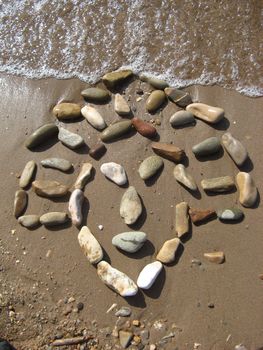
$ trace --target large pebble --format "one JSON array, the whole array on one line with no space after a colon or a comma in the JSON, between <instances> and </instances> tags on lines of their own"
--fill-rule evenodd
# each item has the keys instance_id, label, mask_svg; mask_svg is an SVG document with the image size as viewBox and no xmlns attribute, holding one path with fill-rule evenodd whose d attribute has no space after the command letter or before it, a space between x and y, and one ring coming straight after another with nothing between
<instances>
[{"instance_id":1,"label":"large pebble","mask_svg":"<svg viewBox=\"0 0 263 350\"><path fill-rule=\"evenodd\" d=\"M138 171L140 176L143 180L146 180L155 175L158 170L163 167L163 159L158 156L151 156L147 158L141 163L141 164Z\"/></svg>"},{"instance_id":2,"label":"large pebble","mask_svg":"<svg viewBox=\"0 0 263 350\"><path fill-rule=\"evenodd\" d=\"M225 261L225 257L224 252L220 251L216 251L218 252L214 252L204 253L204 257L209 261L213 263L221 264Z\"/></svg>"},{"instance_id":3,"label":"large pebble","mask_svg":"<svg viewBox=\"0 0 263 350\"><path fill-rule=\"evenodd\" d=\"M183 236L189 232L189 227L190 229L189 222L189 217L188 212L189 208L187 203L186 202L182 202L176 205L175 216L175 229L176 233L179 238Z\"/></svg>"},{"instance_id":4,"label":"large pebble","mask_svg":"<svg viewBox=\"0 0 263 350\"><path fill-rule=\"evenodd\" d=\"M104 83L108 88L116 88L117 86L117 85L121 84L125 81L132 77L133 73L131 70L121 70L119 71L110 72L106 74L102 77L103 84Z\"/></svg>"},{"instance_id":5,"label":"large pebble","mask_svg":"<svg viewBox=\"0 0 263 350\"><path fill-rule=\"evenodd\" d=\"M191 220L194 224L198 224L204 222L208 220L216 217L216 212L213 210L209 209L205 210L199 209L190 208L189 212L191 219Z\"/></svg>"},{"instance_id":6,"label":"large pebble","mask_svg":"<svg viewBox=\"0 0 263 350\"><path fill-rule=\"evenodd\" d=\"M248 158L248 154L246 149L239 140L235 139L231 134L229 131L222 136L222 142L224 147L233 160L238 166L242 166Z\"/></svg>"},{"instance_id":7,"label":"large pebble","mask_svg":"<svg viewBox=\"0 0 263 350\"><path fill-rule=\"evenodd\" d=\"M189 124L193 124L195 121L194 115L191 112L182 110L177 112L172 115L169 121L172 127L180 127Z\"/></svg>"},{"instance_id":8,"label":"large pebble","mask_svg":"<svg viewBox=\"0 0 263 350\"><path fill-rule=\"evenodd\" d=\"M217 211L217 215L220 220L232 221L239 220L243 218L244 214L239 208L224 208L226 209L221 209Z\"/></svg>"},{"instance_id":9,"label":"large pebble","mask_svg":"<svg viewBox=\"0 0 263 350\"><path fill-rule=\"evenodd\" d=\"M163 262L161 263L168 264L174 262L176 254L177 251L181 243L180 239L178 238L173 238L173 239L165 241L165 242L158 253L156 257L157 260Z\"/></svg>"},{"instance_id":10,"label":"large pebble","mask_svg":"<svg viewBox=\"0 0 263 350\"><path fill-rule=\"evenodd\" d=\"M67 186L63 185L56 181L48 180L35 180L32 184L35 193L40 196L45 197L61 197L67 194L69 189Z\"/></svg>"},{"instance_id":11,"label":"large pebble","mask_svg":"<svg viewBox=\"0 0 263 350\"><path fill-rule=\"evenodd\" d=\"M117 122L108 126L101 134L100 137L103 142L109 142L120 137L129 132L132 128L132 122L129 120L124 120Z\"/></svg>"},{"instance_id":12,"label":"large pebble","mask_svg":"<svg viewBox=\"0 0 263 350\"><path fill-rule=\"evenodd\" d=\"M110 97L110 95L108 91L104 89L91 87L92 88L88 88L82 91L81 94L86 100L91 102L102 103L108 101Z\"/></svg>"},{"instance_id":13,"label":"large pebble","mask_svg":"<svg viewBox=\"0 0 263 350\"><path fill-rule=\"evenodd\" d=\"M103 118L99 112L93 107L89 105L85 105L81 110L81 112L83 116L95 129L99 130L103 130L106 126L106 124Z\"/></svg>"},{"instance_id":14,"label":"large pebble","mask_svg":"<svg viewBox=\"0 0 263 350\"><path fill-rule=\"evenodd\" d=\"M131 225L135 223L138 219L142 212L142 204L139 196L136 190L133 186L130 186L126 191L123 196L121 200L120 209L120 216L125 219L124 220L127 225Z\"/></svg>"},{"instance_id":15,"label":"large pebble","mask_svg":"<svg viewBox=\"0 0 263 350\"><path fill-rule=\"evenodd\" d=\"M33 160L31 161L30 161L26 164L24 169L23 170L20 178L19 185L22 188L26 188L30 183L33 177L36 168L36 164Z\"/></svg>"},{"instance_id":16,"label":"large pebble","mask_svg":"<svg viewBox=\"0 0 263 350\"><path fill-rule=\"evenodd\" d=\"M83 226L80 231L78 235L78 239L80 246L88 260L91 264L95 264L102 260L103 256L103 251L100 244L91 232L87 226Z\"/></svg>"},{"instance_id":17,"label":"large pebble","mask_svg":"<svg viewBox=\"0 0 263 350\"><path fill-rule=\"evenodd\" d=\"M58 128L55 124L49 123L50 124L46 124L40 127L36 130L29 136L25 142L25 146L29 149L36 147L45 142L50 140L50 139L58 134Z\"/></svg>"},{"instance_id":18,"label":"large pebble","mask_svg":"<svg viewBox=\"0 0 263 350\"><path fill-rule=\"evenodd\" d=\"M185 166L183 164L179 164L175 166L173 174L176 180L183 185L193 191L195 191L197 190L197 186L193 178L186 170Z\"/></svg>"},{"instance_id":19,"label":"large pebble","mask_svg":"<svg viewBox=\"0 0 263 350\"><path fill-rule=\"evenodd\" d=\"M17 219L25 210L27 205L28 199L28 195L26 191L22 190L19 190L15 192L14 207L14 215Z\"/></svg>"},{"instance_id":20,"label":"large pebble","mask_svg":"<svg viewBox=\"0 0 263 350\"><path fill-rule=\"evenodd\" d=\"M115 112L121 116L129 115L131 111L129 106L128 104L122 95L118 94L115 95L114 108Z\"/></svg>"},{"instance_id":21,"label":"large pebble","mask_svg":"<svg viewBox=\"0 0 263 350\"><path fill-rule=\"evenodd\" d=\"M66 213L62 212L51 212L44 214L41 216L40 217L40 223L44 225L45 226L54 226L61 225L67 222L68 220L68 216Z\"/></svg>"},{"instance_id":22,"label":"large pebble","mask_svg":"<svg viewBox=\"0 0 263 350\"><path fill-rule=\"evenodd\" d=\"M39 219L41 218L37 215L23 215L25 216L21 216L18 218L18 222L23 226L28 228L32 228L38 226L40 222Z\"/></svg>"},{"instance_id":23,"label":"large pebble","mask_svg":"<svg viewBox=\"0 0 263 350\"><path fill-rule=\"evenodd\" d=\"M62 158L48 158L41 161L41 165L46 168L51 168L59 170L66 172L70 170L72 168L72 164L69 161Z\"/></svg>"},{"instance_id":24,"label":"large pebble","mask_svg":"<svg viewBox=\"0 0 263 350\"><path fill-rule=\"evenodd\" d=\"M168 87L168 83L165 81L161 79L153 77L149 77L142 74L139 77L141 81L146 82L156 89L163 90Z\"/></svg>"},{"instance_id":25,"label":"large pebble","mask_svg":"<svg viewBox=\"0 0 263 350\"><path fill-rule=\"evenodd\" d=\"M239 202L245 207L251 207L255 204L257 200L258 194L257 188L252 177L249 173L243 172L239 172L236 176L236 180L239 190Z\"/></svg>"},{"instance_id":26,"label":"large pebble","mask_svg":"<svg viewBox=\"0 0 263 350\"><path fill-rule=\"evenodd\" d=\"M136 130L143 136L148 138L152 138L156 136L157 132L156 128L152 125L140 119L140 118L135 117L132 119L132 123Z\"/></svg>"},{"instance_id":27,"label":"large pebble","mask_svg":"<svg viewBox=\"0 0 263 350\"><path fill-rule=\"evenodd\" d=\"M216 107L201 103L191 103L193 104L189 104L186 108L186 110L192 113L196 117L204 121L212 124L216 124L224 118L224 110L221 108Z\"/></svg>"},{"instance_id":28,"label":"large pebble","mask_svg":"<svg viewBox=\"0 0 263 350\"><path fill-rule=\"evenodd\" d=\"M92 164L87 162L88 163L83 163L79 174L74 185L75 190L76 189L80 189L83 190L86 184L90 178L91 177L92 169L93 168Z\"/></svg>"},{"instance_id":29,"label":"large pebble","mask_svg":"<svg viewBox=\"0 0 263 350\"><path fill-rule=\"evenodd\" d=\"M152 148L155 153L162 157L175 162L177 163L182 161L182 160L185 156L185 151L177 147L172 144L170 144L159 142L153 142L151 145Z\"/></svg>"},{"instance_id":30,"label":"large pebble","mask_svg":"<svg viewBox=\"0 0 263 350\"><path fill-rule=\"evenodd\" d=\"M199 157L211 155L216 153L220 151L222 147L220 141L217 137L210 137L192 147L192 150L195 155L195 156Z\"/></svg>"},{"instance_id":31,"label":"large pebble","mask_svg":"<svg viewBox=\"0 0 263 350\"><path fill-rule=\"evenodd\" d=\"M70 197L69 203L69 207L68 208L71 215L71 219L73 224L76 226L82 225L81 224L83 219L82 210L82 206L84 198L84 194L82 190L78 189L75 189L72 193Z\"/></svg>"},{"instance_id":32,"label":"large pebble","mask_svg":"<svg viewBox=\"0 0 263 350\"><path fill-rule=\"evenodd\" d=\"M84 144L84 142L83 138L79 135L69 131L68 130L61 127L59 129L58 138L63 144L71 149L76 149L80 147Z\"/></svg>"},{"instance_id":33,"label":"large pebble","mask_svg":"<svg viewBox=\"0 0 263 350\"><path fill-rule=\"evenodd\" d=\"M147 239L147 235L143 232L137 231L133 231L131 232L124 232L117 235L113 237L112 242L113 245L120 249L129 253L134 253L138 251L143 245Z\"/></svg>"},{"instance_id":34,"label":"large pebble","mask_svg":"<svg viewBox=\"0 0 263 350\"><path fill-rule=\"evenodd\" d=\"M60 103L53 108L53 113L59 120L63 120L76 119L80 117L81 117L81 108L78 104L72 103Z\"/></svg>"},{"instance_id":35,"label":"large pebble","mask_svg":"<svg viewBox=\"0 0 263 350\"><path fill-rule=\"evenodd\" d=\"M156 90L151 93L146 102L146 108L148 112L153 113L164 103L165 99L165 93L161 90Z\"/></svg>"},{"instance_id":36,"label":"large pebble","mask_svg":"<svg viewBox=\"0 0 263 350\"><path fill-rule=\"evenodd\" d=\"M133 296L137 294L138 290L138 288L134 281L127 276L127 275L120 271L114 268L108 263L105 261L101 261L97 266L97 271L98 275L103 282L104 283L109 287L122 296L125 297Z\"/></svg>"},{"instance_id":37,"label":"large pebble","mask_svg":"<svg viewBox=\"0 0 263 350\"><path fill-rule=\"evenodd\" d=\"M138 277L137 282L138 287L142 289L149 289L153 285L161 271L163 267L162 263L159 261L155 261L153 262L148 264L143 268Z\"/></svg>"},{"instance_id":38,"label":"large pebble","mask_svg":"<svg viewBox=\"0 0 263 350\"><path fill-rule=\"evenodd\" d=\"M124 168L120 165L114 162L108 162L110 163L105 163L101 165L100 169L103 175L104 175L119 186L123 185L127 183L127 179L126 174Z\"/></svg>"},{"instance_id":39,"label":"large pebble","mask_svg":"<svg viewBox=\"0 0 263 350\"><path fill-rule=\"evenodd\" d=\"M98 143L93 147L89 150L89 155L93 158L97 160L98 160L105 154L107 150L104 144L100 142Z\"/></svg>"},{"instance_id":40,"label":"large pebble","mask_svg":"<svg viewBox=\"0 0 263 350\"><path fill-rule=\"evenodd\" d=\"M213 192L217 192L221 193L222 192L226 192L236 188L234 180L231 176L225 176L221 177L208 179L204 179L201 181L201 185L204 190L206 191Z\"/></svg>"},{"instance_id":41,"label":"large pebble","mask_svg":"<svg viewBox=\"0 0 263 350\"><path fill-rule=\"evenodd\" d=\"M188 92L184 91L174 88L168 88L170 87L164 89L165 93L170 100L175 103L179 106L183 108L192 103L192 100L190 95Z\"/></svg>"}]
</instances>

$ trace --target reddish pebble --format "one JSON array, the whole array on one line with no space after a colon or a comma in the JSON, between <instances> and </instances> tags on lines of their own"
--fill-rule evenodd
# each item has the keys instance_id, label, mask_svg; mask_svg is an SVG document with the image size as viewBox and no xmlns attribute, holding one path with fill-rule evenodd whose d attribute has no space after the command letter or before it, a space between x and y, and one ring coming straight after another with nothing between
<instances>
[{"instance_id":1,"label":"reddish pebble","mask_svg":"<svg viewBox=\"0 0 263 350\"><path fill-rule=\"evenodd\" d=\"M145 137L152 138L156 136L157 132L157 130L153 126L146 122L136 117L135 116L132 120L132 123L135 128L141 135Z\"/></svg>"},{"instance_id":2,"label":"reddish pebble","mask_svg":"<svg viewBox=\"0 0 263 350\"><path fill-rule=\"evenodd\" d=\"M189 212L191 219L194 224L198 224L200 223L216 217L216 212L213 210L208 209L206 210L202 210L190 208Z\"/></svg>"},{"instance_id":3,"label":"reddish pebble","mask_svg":"<svg viewBox=\"0 0 263 350\"><path fill-rule=\"evenodd\" d=\"M98 143L100 144L95 145L95 147L91 149L90 148L89 154L92 158L96 159L100 159L105 153L107 149L106 148L104 144Z\"/></svg>"}]
</instances>

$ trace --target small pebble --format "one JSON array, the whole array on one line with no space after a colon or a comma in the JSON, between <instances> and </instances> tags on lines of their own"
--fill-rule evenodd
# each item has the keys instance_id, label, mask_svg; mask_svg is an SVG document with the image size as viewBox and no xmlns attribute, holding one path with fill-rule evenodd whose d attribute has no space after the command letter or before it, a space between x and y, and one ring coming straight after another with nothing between
<instances>
[{"instance_id":1,"label":"small pebble","mask_svg":"<svg viewBox=\"0 0 263 350\"><path fill-rule=\"evenodd\" d=\"M25 211L28 201L28 195L26 191L22 190L19 190L15 192L14 207L14 215L17 219Z\"/></svg>"},{"instance_id":2,"label":"small pebble","mask_svg":"<svg viewBox=\"0 0 263 350\"><path fill-rule=\"evenodd\" d=\"M122 308L118 310L115 314L115 316L120 317L128 317L130 316L132 312L130 308L128 307L122 307Z\"/></svg>"},{"instance_id":3,"label":"small pebble","mask_svg":"<svg viewBox=\"0 0 263 350\"><path fill-rule=\"evenodd\" d=\"M37 166L35 162L33 161L29 161L25 166L20 177L19 185L21 188L25 188L29 185L31 181Z\"/></svg>"},{"instance_id":4,"label":"small pebble","mask_svg":"<svg viewBox=\"0 0 263 350\"><path fill-rule=\"evenodd\" d=\"M105 163L101 165L100 169L103 175L104 175L109 179L118 185L121 186L127 183L127 177L124 169L121 165L114 162L108 162L110 163Z\"/></svg>"},{"instance_id":5,"label":"small pebble","mask_svg":"<svg viewBox=\"0 0 263 350\"><path fill-rule=\"evenodd\" d=\"M197 190L197 186L192 176L188 173L187 172L185 167L183 164L179 164L175 166L173 174L175 178L179 183L183 185L189 189L193 191L195 191Z\"/></svg>"},{"instance_id":6,"label":"small pebble","mask_svg":"<svg viewBox=\"0 0 263 350\"><path fill-rule=\"evenodd\" d=\"M154 90L150 95L147 100L146 103L146 108L148 112L153 113L164 103L166 97L164 92L161 90Z\"/></svg>"},{"instance_id":7,"label":"small pebble","mask_svg":"<svg viewBox=\"0 0 263 350\"><path fill-rule=\"evenodd\" d=\"M164 164L162 158L161 158L158 156L151 156L147 158L141 163L141 164L138 171L140 176L143 180L146 180L155 175L158 170L162 168Z\"/></svg>"},{"instance_id":8,"label":"small pebble","mask_svg":"<svg viewBox=\"0 0 263 350\"><path fill-rule=\"evenodd\" d=\"M103 118L99 112L93 107L89 105L85 105L81 110L81 112L84 117L88 122L91 125L96 129L99 130L103 130L106 126L106 124Z\"/></svg>"},{"instance_id":9,"label":"small pebble","mask_svg":"<svg viewBox=\"0 0 263 350\"><path fill-rule=\"evenodd\" d=\"M220 264L222 264L225 260L225 256L223 252L221 251L216 252L204 253L204 257L209 261L213 263Z\"/></svg>"},{"instance_id":10,"label":"small pebble","mask_svg":"<svg viewBox=\"0 0 263 350\"><path fill-rule=\"evenodd\" d=\"M195 155L195 156L200 157L211 155L219 152L222 148L220 141L217 137L211 137L199 143L192 147L192 150Z\"/></svg>"}]
</instances>

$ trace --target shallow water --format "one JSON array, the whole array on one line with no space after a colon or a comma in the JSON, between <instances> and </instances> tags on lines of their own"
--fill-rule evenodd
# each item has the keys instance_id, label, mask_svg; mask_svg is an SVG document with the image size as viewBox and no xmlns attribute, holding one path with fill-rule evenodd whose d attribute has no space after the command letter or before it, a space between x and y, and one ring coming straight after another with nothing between
<instances>
[{"instance_id":1,"label":"shallow water","mask_svg":"<svg viewBox=\"0 0 263 350\"><path fill-rule=\"evenodd\" d=\"M77 77L87 82L96 82L105 72L124 67L129 67L137 73L144 72L165 78L171 85L182 87L194 84L210 85L215 84L234 89L249 96L263 96L263 88L262 70L263 64L263 4L261 0L242 1L216 0L193 0L177 1L154 0L150 1L134 0L119 1L115 0L4 0L0 2L0 71L36 78L51 77L64 78Z\"/></svg>"}]
</instances>

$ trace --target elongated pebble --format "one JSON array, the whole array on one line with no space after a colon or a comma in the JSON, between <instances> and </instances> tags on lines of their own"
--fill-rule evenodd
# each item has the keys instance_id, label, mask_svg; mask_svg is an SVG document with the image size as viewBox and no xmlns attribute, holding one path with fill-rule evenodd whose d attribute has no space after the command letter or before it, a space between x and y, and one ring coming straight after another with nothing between
<instances>
[{"instance_id":1,"label":"elongated pebble","mask_svg":"<svg viewBox=\"0 0 263 350\"><path fill-rule=\"evenodd\" d=\"M225 257L224 252L220 251L216 251L218 252L214 252L204 253L204 257L209 261L213 263L220 264L221 264L225 261Z\"/></svg>"},{"instance_id":2,"label":"elongated pebble","mask_svg":"<svg viewBox=\"0 0 263 350\"><path fill-rule=\"evenodd\" d=\"M234 138L230 132L226 132L222 137L222 142L224 147L230 156L233 160L238 166L242 166L248 158L248 154L246 149L240 141Z\"/></svg>"},{"instance_id":3,"label":"elongated pebble","mask_svg":"<svg viewBox=\"0 0 263 350\"><path fill-rule=\"evenodd\" d=\"M108 126L101 134L100 137L103 142L109 142L122 136L131 131L132 127L132 122L129 120L124 120L117 122Z\"/></svg>"},{"instance_id":4,"label":"elongated pebble","mask_svg":"<svg viewBox=\"0 0 263 350\"><path fill-rule=\"evenodd\" d=\"M99 103L103 103L109 100L110 99L110 95L108 91L104 89L91 87L92 88L88 88L82 91L81 94L87 101Z\"/></svg>"},{"instance_id":5,"label":"elongated pebble","mask_svg":"<svg viewBox=\"0 0 263 350\"><path fill-rule=\"evenodd\" d=\"M26 191L22 190L18 190L15 192L14 207L14 215L17 219L25 210L27 205L28 199L28 195Z\"/></svg>"},{"instance_id":6,"label":"elongated pebble","mask_svg":"<svg viewBox=\"0 0 263 350\"><path fill-rule=\"evenodd\" d=\"M184 157L185 157L185 153L184 150L181 149L172 144L165 143L159 142L153 142L151 145L152 148L155 153L164 158L172 161L177 163L181 162Z\"/></svg>"},{"instance_id":7,"label":"elongated pebble","mask_svg":"<svg viewBox=\"0 0 263 350\"><path fill-rule=\"evenodd\" d=\"M121 116L125 116L130 114L131 112L130 108L128 104L122 95L121 95L117 93L115 96L114 104L114 108L115 112Z\"/></svg>"},{"instance_id":8,"label":"elongated pebble","mask_svg":"<svg viewBox=\"0 0 263 350\"><path fill-rule=\"evenodd\" d=\"M244 214L239 208L224 208L226 209L221 209L217 211L217 215L220 220L231 221L239 220L243 218Z\"/></svg>"},{"instance_id":9,"label":"elongated pebble","mask_svg":"<svg viewBox=\"0 0 263 350\"><path fill-rule=\"evenodd\" d=\"M103 83L109 88L116 88L121 84L133 76L133 72L130 70L119 70L121 71L116 71L110 72L105 74L102 78Z\"/></svg>"},{"instance_id":10,"label":"elongated pebble","mask_svg":"<svg viewBox=\"0 0 263 350\"><path fill-rule=\"evenodd\" d=\"M200 157L211 155L216 153L220 151L222 148L221 144L218 138L216 137L210 137L192 147L192 150L195 155L195 156Z\"/></svg>"},{"instance_id":11,"label":"elongated pebble","mask_svg":"<svg viewBox=\"0 0 263 350\"><path fill-rule=\"evenodd\" d=\"M80 189L83 190L85 186L90 178L92 173L92 168L93 168L92 164L87 162L88 163L83 163L79 174L74 185L75 190L76 189Z\"/></svg>"},{"instance_id":12,"label":"elongated pebble","mask_svg":"<svg viewBox=\"0 0 263 350\"><path fill-rule=\"evenodd\" d=\"M22 188L26 188L30 183L34 174L36 168L36 164L33 160L31 161L30 161L26 164L24 169L23 170L20 178L19 185Z\"/></svg>"},{"instance_id":13,"label":"elongated pebble","mask_svg":"<svg viewBox=\"0 0 263 350\"><path fill-rule=\"evenodd\" d=\"M84 144L84 140L81 136L70 131L64 128L60 127L59 129L58 138L62 143L64 145L71 149L76 149L80 147Z\"/></svg>"},{"instance_id":14,"label":"elongated pebble","mask_svg":"<svg viewBox=\"0 0 263 350\"><path fill-rule=\"evenodd\" d=\"M47 227L50 226L54 226L61 225L67 222L68 220L68 216L66 213L62 212L51 212L44 214L41 216L40 217L40 223Z\"/></svg>"},{"instance_id":15,"label":"elongated pebble","mask_svg":"<svg viewBox=\"0 0 263 350\"><path fill-rule=\"evenodd\" d=\"M18 222L23 226L27 228L32 228L38 226L40 222L39 219L40 219L39 215L23 215L25 216L21 216L18 218Z\"/></svg>"},{"instance_id":16,"label":"elongated pebble","mask_svg":"<svg viewBox=\"0 0 263 350\"><path fill-rule=\"evenodd\" d=\"M157 132L156 128L150 124L140 119L140 118L135 117L132 119L132 123L133 125L137 131L139 133L143 136L145 137L152 138L156 136Z\"/></svg>"},{"instance_id":17,"label":"elongated pebble","mask_svg":"<svg viewBox=\"0 0 263 350\"><path fill-rule=\"evenodd\" d=\"M142 212L142 205L141 200L136 190L133 186L130 186L125 192L122 197L120 205L120 215L123 219L124 217L124 221L127 225L131 225L133 224L137 221L140 216Z\"/></svg>"},{"instance_id":18,"label":"elongated pebble","mask_svg":"<svg viewBox=\"0 0 263 350\"><path fill-rule=\"evenodd\" d=\"M103 256L103 251L100 244L91 232L89 228L87 226L83 226L80 231L78 235L78 240L81 248L88 260L91 264L95 264L102 260Z\"/></svg>"},{"instance_id":19,"label":"elongated pebble","mask_svg":"<svg viewBox=\"0 0 263 350\"><path fill-rule=\"evenodd\" d=\"M174 238L164 242L163 246L161 248L156 257L157 260L163 262L161 263L167 264L172 263L175 259L176 253L181 243L180 239L178 238Z\"/></svg>"},{"instance_id":20,"label":"elongated pebble","mask_svg":"<svg viewBox=\"0 0 263 350\"><path fill-rule=\"evenodd\" d=\"M176 233L179 238L183 236L189 232L189 227L190 229L189 222L189 216L188 212L189 208L187 203L186 202L182 202L176 205L175 214L175 229Z\"/></svg>"},{"instance_id":21,"label":"elongated pebble","mask_svg":"<svg viewBox=\"0 0 263 350\"><path fill-rule=\"evenodd\" d=\"M139 76L139 79L144 82L146 82L156 89L163 90L168 87L168 83L165 81L161 79L155 77L149 76L147 76L143 74Z\"/></svg>"},{"instance_id":22,"label":"elongated pebble","mask_svg":"<svg viewBox=\"0 0 263 350\"><path fill-rule=\"evenodd\" d=\"M201 181L201 185L204 190L210 192L218 192L220 193L229 191L235 188L236 188L234 180L231 176L225 176L221 177L208 179L204 179Z\"/></svg>"},{"instance_id":23,"label":"elongated pebble","mask_svg":"<svg viewBox=\"0 0 263 350\"><path fill-rule=\"evenodd\" d=\"M192 103L192 100L190 94L186 91L181 90L179 89L167 87L164 91L165 91L165 93L170 100L175 103L179 106L183 108Z\"/></svg>"},{"instance_id":24,"label":"elongated pebble","mask_svg":"<svg viewBox=\"0 0 263 350\"><path fill-rule=\"evenodd\" d=\"M91 125L96 129L98 130L102 130L107 126L106 123L101 115L97 110L97 109L89 105L85 105L81 110L81 113L83 116L89 123Z\"/></svg>"},{"instance_id":25,"label":"elongated pebble","mask_svg":"<svg viewBox=\"0 0 263 350\"><path fill-rule=\"evenodd\" d=\"M121 165L114 162L108 162L110 163L105 163L101 165L100 169L103 175L104 175L109 179L115 183L120 186L126 184L127 182L127 177L124 169Z\"/></svg>"},{"instance_id":26,"label":"elongated pebble","mask_svg":"<svg viewBox=\"0 0 263 350\"><path fill-rule=\"evenodd\" d=\"M189 104L186 108L186 110L190 112L196 117L204 121L212 124L216 124L224 118L224 110L221 108L216 107L201 103L191 103L193 104Z\"/></svg>"},{"instance_id":27,"label":"elongated pebble","mask_svg":"<svg viewBox=\"0 0 263 350\"><path fill-rule=\"evenodd\" d=\"M209 219L216 218L216 213L214 210L210 209L206 209L206 210L190 208L189 210L189 214L191 218L191 221L195 224L197 224L208 221Z\"/></svg>"},{"instance_id":28,"label":"elongated pebble","mask_svg":"<svg viewBox=\"0 0 263 350\"><path fill-rule=\"evenodd\" d=\"M179 127L184 126L188 124L193 124L195 121L194 115L190 112L188 111L182 110L177 112L172 115L169 121L172 127Z\"/></svg>"},{"instance_id":29,"label":"elongated pebble","mask_svg":"<svg viewBox=\"0 0 263 350\"><path fill-rule=\"evenodd\" d=\"M34 192L38 195L41 196L50 198L55 197L61 197L67 194L69 189L67 186L63 185L56 181L48 180L35 180L32 184Z\"/></svg>"},{"instance_id":30,"label":"elongated pebble","mask_svg":"<svg viewBox=\"0 0 263 350\"><path fill-rule=\"evenodd\" d=\"M157 171L163 167L163 159L158 156L151 156L147 158L141 163L141 164L138 171L140 176L143 180L147 180L148 179L157 173Z\"/></svg>"},{"instance_id":31,"label":"elongated pebble","mask_svg":"<svg viewBox=\"0 0 263 350\"><path fill-rule=\"evenodd\" d=\"M165 98L165 93L161 90L154 90L150 95L147 100L146 103L146 108L148 112L153 113L164 103L166 96Z\"/></svg>"},{"instance_id":32,"label":"elongated pebble","mask_svg":"<svg viewBox=\"0 0 263 350\"><path fill-rule=\"evenodd\" d=\"M236 176L236 181L238 186L239 192L239 202L245 207L252 207L256 202L258 197L258 193L257 188L252 177L249 173L243 172L239 172Z\"/></svg>"},{"instance_id":33,"label":"elongated pebble","mask_svg":"<svg viewBox=\"0 0 263 350\"><path fill-rule=\"evenodd\" d=\"M75 189L72 193L70 197L68 210L69 210L71 217L71 218L73 225L77 226L81 225L83 219L82 210L82 206L84 198L84 194L82 190L78 189Z\"/></svg>"},{"instance_id":34,"label":"elongated pebble","mask_svg":"<svg viewBox=\"0 0 263 350\"><path fill-rule=\"evenodd\" d=\"M60 120L79 119L77 118L81 117L81 108L78 104L72 103L68 103L62 102L64 103L57 104L53 109L53 114Z\"/></svg>"},{"instance_id":35,"label":"elongated pebble","mask_svg":"<svg viewBox=\"0 0 263 350\"><path fill-rule=\"evenodd\" d=\"M157 278L163 268L163 266L161 262L159 261L155 261L153 262L148 264L143 268L138 277L137 282L138 287L142 289L150 289L152 285L153 285Z\"/></svg>"},{"instance_id":36,"label":"elongated pebble","mask_svg":"<svg viewBox=\"0 0 263 350\"><path fill-rule=\"evenodd\" d=\"M181 184L193 191L197 190L197 186L193 178L186 170L185 166L182 164L177 164L174 169L173 174L176 180Z\"/></svg>"},{"instance_id":37,"label":"elongated pebble","mask_svg":"<svg viewBox=\"0 0 263 350\"><path fill-rule=\"evenodd\" d=\"M48 158L41 161L41 165L46 168L51 168L59 170L64 172L69 171L72 167L72 163L69 162L69 161L62 158L58 158L52 157L54 158Z\"/></svg>"},{"instance_id":38,"label":"elongated pebble","mask_svg":"<svg viewBox=\"0 0 263 350\"><path fill-rule=\"evenodd\" d=\"M46 124L40 127L36 130L29 136L25 142L25 146L29 149L31 149L45 142L50 140L50 138L55 137L58 133L58 128L55 124L51 123L47 124Z\"/></svg>"}]
</instances>

